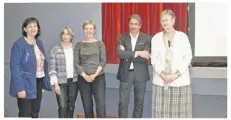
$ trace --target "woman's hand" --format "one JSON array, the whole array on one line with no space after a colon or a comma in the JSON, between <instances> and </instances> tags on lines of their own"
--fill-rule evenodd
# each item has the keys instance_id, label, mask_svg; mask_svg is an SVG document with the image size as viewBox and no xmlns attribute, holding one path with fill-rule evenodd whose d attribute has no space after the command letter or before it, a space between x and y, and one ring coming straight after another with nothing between
<instances>
[{"instance_id":1,"label":"woman's hand","mask_svg":"<svg viewBox=\"0 0 231 120\"><path fill-rule=\"evenodd\" d=\"M61 91L60 93L60 86L57 84L55 84L55 93L58 95L60 95Z\"/></svg>"},{"instance_id":2,"label":"woman's hand","mask_svg":"<svg viewBox=\"0 0 231 120\"><path fill-rule=\"evenodd\" d=\"M170 80L170 76L165 73L166 72L161 72L161 74L160 75L164 82L165 83L169 84Z\"/></svg>"},{"instance_id":3,"label":"woman's hand","mask_svg":"<svg viewBox=\"0 0 231 120\"><path fill-rule=\"evenodd\" d=\"M26 92L24 91L20 91L22 92L18 92L18 98L26 98Z\"/></svg>"},{"instance_id":4,"label":"woman's hand","mask_svg":"<svg viewBox=\"0 0 231 120\"><path fill-rule=\"evenodd\" d=\"M179 74L177 73L173 73L175 74L171 74L170 77L170 83L171 83L179 78Z\"/></svg>"},{"instance_id":5,"label":"woman's hand","mask_svg":"<svg viewBox=\"0 0 231 120\"><path fill-rule=\"evenodd\" d=\"M82 77L88 82L92 82L93 80L90 76L85 74L86 73L82 73Z\"/></svg>"},{"instance_id":6,"label":"woman's hand","mask_svg":"<svg viewBox=\"0 0 231 120\"><path fill-rule=\"evenodd\" d=\"M95 79L95 78L99 75L95 74L94 74L90 75L90 76L93 82Z\"/></svg>"}]
</instances>

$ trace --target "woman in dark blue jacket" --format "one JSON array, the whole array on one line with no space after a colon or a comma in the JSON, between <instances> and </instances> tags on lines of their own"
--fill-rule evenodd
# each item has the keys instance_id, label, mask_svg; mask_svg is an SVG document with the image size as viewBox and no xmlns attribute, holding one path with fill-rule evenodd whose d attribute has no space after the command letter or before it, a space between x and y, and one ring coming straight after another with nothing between
<instances>
[{"instance_id":1,"label":"woman in dark blue jacket","mask_svg":"<svg viewBox=\"0 0 231 120\"><path fill-rule=\"evenodd\" d=\"M45 51L41 40L37 39L40 35L40 28L39 21L35 18L27 18L24 22L22 26L22 35L24 36L15 41L11 49L10 62L11 79L10 86L10 95L17 98L17 102L19 110L19 112L18 116L21 117L27 117L38 118L41 103L42 95L42 89L50 91L52 90L49 79L48 70L48 65L47 60L45 55Z\"/></svg>"}]
</instances>

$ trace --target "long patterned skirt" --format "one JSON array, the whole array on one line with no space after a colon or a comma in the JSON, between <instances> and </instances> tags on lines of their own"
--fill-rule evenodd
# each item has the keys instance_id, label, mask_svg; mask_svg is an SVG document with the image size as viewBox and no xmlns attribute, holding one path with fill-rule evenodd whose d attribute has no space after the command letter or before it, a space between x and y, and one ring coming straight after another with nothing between
<instances>
[{"instance_id":1,"label":"long patterned skirt","mask_svg":"<svg viewBox=\"0 0 231 120\"><path fill-rule=\"evenodd\" d=\"M156 85L153 85L152 104L152 117L155 118L192 118L192 98L191 85L179 87L173 87L169 86L168 90L164 90L164 87Z\"/></svg>"}]
</instances>

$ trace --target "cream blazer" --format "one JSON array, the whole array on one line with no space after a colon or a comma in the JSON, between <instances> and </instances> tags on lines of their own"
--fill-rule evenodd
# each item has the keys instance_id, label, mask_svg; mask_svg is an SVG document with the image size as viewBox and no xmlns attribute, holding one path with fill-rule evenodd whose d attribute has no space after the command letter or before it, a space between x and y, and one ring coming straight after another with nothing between
<instances>
[{"instance_id":1,"label":"cream blazer","mask_svg":"<svg viewBox=\"0 0 231 120\"><path fill-rule=\"evenodd\" d=\"M181 76L176 80L170 84L168 85L171 86L175 87L180 86L185 86L190 84L189 67L192 57L192 53L190 43L188 37L185 33L178 31L176 31L173 40L172 44L173 50L172 73L176 72L178 70L181 74ZM164 86L162 78L160 76L161 71L163 71L165 67L165 56L166 50L165 45L163 39L163 32L160 32L158 33L152 37L151 46L151 62L153 69L153 76L152 81L153 79L153 84L161 86Z\"/></svg>"}]
</instances>

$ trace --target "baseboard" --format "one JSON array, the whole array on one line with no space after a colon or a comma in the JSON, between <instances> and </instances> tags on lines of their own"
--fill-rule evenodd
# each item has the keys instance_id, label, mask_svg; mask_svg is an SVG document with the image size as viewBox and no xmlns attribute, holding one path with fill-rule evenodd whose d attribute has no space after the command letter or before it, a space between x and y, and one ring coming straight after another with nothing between
<instances>
[{"instance_id":1,"label":"baseboard","mask_svg":"<svg viewBox=\"0 0 231 120\"><path fill-rule=\"evenodd\" d=\"M83 114L77 114L76 117L79 118L85 118L85 115ZM106 115L105 118L119 118L116 116L112 116ZM93 116L96 118L96 115Z\"/></svg>"}]
</instances>

